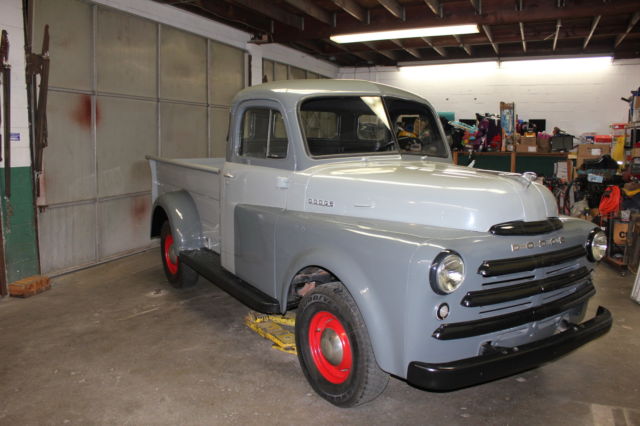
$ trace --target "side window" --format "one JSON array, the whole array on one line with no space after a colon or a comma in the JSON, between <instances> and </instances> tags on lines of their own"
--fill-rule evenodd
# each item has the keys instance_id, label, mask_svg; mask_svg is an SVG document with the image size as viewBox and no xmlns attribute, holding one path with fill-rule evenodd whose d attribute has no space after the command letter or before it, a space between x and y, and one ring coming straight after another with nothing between
<instances>
[{"instance_id":1,"label":"side window","mask_svg":"<svg viewBox=\"0 0 640 426\"><path fill-rule=\"evenodd\" d=\"M278 111L266 108L250 108L244 111L242 120L241 135L240 155L249 157L260 158L286 158L287 152L288 142L284 120L280 112Z\"/></svg>"}]
</instances>

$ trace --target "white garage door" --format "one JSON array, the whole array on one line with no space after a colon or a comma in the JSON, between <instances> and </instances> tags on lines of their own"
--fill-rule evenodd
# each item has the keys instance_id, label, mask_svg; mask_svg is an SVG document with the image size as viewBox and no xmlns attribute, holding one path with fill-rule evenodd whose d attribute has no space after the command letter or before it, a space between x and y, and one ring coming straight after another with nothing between
<instances>
[{"instance_id":1,"label":"white garage door","mask_svg":"<svg viewBox=\"0 0 640 426\"><path fill-rule=\"evenodd\" d=\"M80 0L36 0L34 11L34 40L42 40L43 25L49 24L51 37L51 67L48 118L49 145L44 152L44 182L46 206L38 215L42 273L51 274L74 269L142 250L150 246L150 172L144 157L149 154L173 157L224 156L230 101L237 91L244 87L246 79L244 51L174 28Z\"/></svg>"}]
</instances>

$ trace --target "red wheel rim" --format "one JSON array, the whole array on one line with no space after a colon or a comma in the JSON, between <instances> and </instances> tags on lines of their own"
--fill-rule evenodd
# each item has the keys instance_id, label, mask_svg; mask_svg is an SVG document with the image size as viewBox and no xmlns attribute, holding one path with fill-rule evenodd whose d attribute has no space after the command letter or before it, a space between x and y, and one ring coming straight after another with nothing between
<instances>
[{"instance_id":1,"label":"red wheel rim","mask_svg":"<svg viewBox=\"0 0 640 426\"><path fill-rule=\"evenodd\" d=\"M312 357L316 367L322 376L331 383L338 384L344 383L350 375L353 361L352 356L351 343L343 326L335 315L325 311L317 312L312 318L309 327L309 344ZM337 348L338 359L335 359L336 353L332 354L334 359L330 360L325 352L328 344L328 338L334 343L333 348ZM325 349L323 349L323 335L324 339Z\"/></svg>"},{"instance_id":2,"label":"red wheel rim","mask_svg":"<svg viewBox=\"0 0 640 426\"><path fill-rule=\"evenodd\" d=\"M170 255L174 240L172 235L170 234L165 237L163 252L164 258L168 271L173 275L177 274L178 270L178 262L173 262Z\"/></svg>"}]
</instances>

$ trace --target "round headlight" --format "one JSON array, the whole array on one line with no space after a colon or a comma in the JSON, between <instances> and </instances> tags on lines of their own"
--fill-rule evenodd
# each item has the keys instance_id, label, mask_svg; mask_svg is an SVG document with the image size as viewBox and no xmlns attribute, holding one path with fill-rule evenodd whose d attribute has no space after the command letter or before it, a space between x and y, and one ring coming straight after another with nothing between
<instances>
[{"instance_id":1,"label":"round headlight","mask_svg":"<svg viewBox=\"0 0 640 426\"><path fill-rule=\"evenodd\" d=\"M607 249L608 242L606 234L602 231L598 229L594 229L589 235L587 242L587 256L590 261L594 262L599 261L605 256Z\"/></svg>"},{"instance_id":2,"label":"round headlight","mask_svg":"<svg viewBox=\"0 0 640 426\"><path fill-rule=\"evenodd\" d=\"M447 250L439 254L435 259L430 268L430 283L433 290L439 294L448 294L453 292L460 286L464 279L465 275L464 263L461 257L455 252Z\"/></svg>"}]
</instances>

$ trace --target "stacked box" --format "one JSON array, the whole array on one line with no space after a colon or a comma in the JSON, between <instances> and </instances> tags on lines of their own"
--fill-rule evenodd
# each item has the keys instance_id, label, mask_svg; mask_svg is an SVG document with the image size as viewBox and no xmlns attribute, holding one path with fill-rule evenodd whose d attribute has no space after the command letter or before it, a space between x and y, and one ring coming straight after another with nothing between
<instances>
[{"instance_id":1,"label":"stacked box","mask_svg":"<svg viewBox=\"0 0 640 426\"><path fill-rule=\"evenodd\" d=\"M583 163L587 160L599 159L602 155L606 155L610 154L611 146L610 144L582 144L578 146L577 160L576 167L580 168Z\"/></svg>"}]
</instances>

